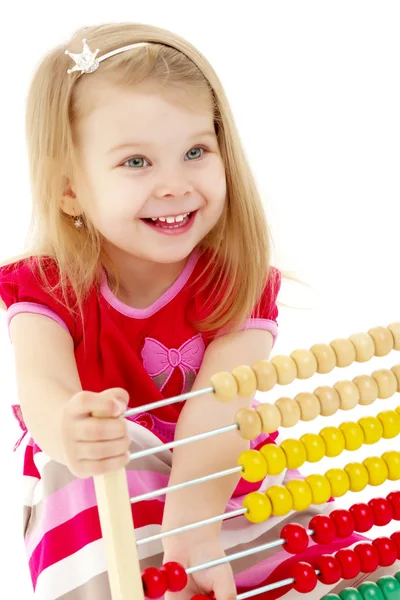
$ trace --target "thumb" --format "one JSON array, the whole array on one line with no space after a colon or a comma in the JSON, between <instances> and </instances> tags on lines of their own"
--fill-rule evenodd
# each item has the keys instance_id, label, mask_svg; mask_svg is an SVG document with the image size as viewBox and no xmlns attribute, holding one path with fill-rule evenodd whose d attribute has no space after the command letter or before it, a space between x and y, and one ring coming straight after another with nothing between
<instances>
[{"instance_id":1,"label":"thumb","mask_svg":"<svg viewBox=\"0 0 400 600\"><path fill-rule=\"evenodd\" d=\"M237 592L233 574L230 565L214 579L213 591L213 595L216 600L236 600Z\"/></svg>"}]
</instances>

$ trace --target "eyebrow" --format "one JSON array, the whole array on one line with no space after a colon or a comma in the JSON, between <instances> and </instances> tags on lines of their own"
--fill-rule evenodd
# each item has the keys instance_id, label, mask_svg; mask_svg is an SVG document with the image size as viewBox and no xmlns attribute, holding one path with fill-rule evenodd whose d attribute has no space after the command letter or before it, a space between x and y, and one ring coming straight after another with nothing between
<instances>
[{"instance_id":1,"label":"eyebrow","mask_svg":"<svg viewBox=\"0 0 400 600\"><path fill-rule=\"evenodd\" d=\"M151 143L147 142L125 142L108 150L107 155L116 152L135 147L147 146L151 146ZM214 130L209 130L201 132L192 135L189 139L190 140L202 137L211 137L215 138L216 134Z\"/></svg>"}]
</instances>

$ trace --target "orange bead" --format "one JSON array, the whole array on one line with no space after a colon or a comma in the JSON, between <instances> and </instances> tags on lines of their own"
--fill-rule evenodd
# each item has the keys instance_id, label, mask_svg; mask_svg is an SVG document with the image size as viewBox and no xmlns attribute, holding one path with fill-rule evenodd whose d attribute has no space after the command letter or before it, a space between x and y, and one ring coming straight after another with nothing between
<instances>
[{"instance_id":1,"label":"orange bead","mask_svg":"<svg viewBox=\"0 0 400 600\"><path fill-rule=\"evenodd\" d=\"M240 436L244 439L248 440L252 440L256 438L261 434L262 430L262 424L261 419L259 415L255 410L246 408L242 408L237 411L235 415L235 422L239 428L238 432Z\"/></svg>"}]
</instances>

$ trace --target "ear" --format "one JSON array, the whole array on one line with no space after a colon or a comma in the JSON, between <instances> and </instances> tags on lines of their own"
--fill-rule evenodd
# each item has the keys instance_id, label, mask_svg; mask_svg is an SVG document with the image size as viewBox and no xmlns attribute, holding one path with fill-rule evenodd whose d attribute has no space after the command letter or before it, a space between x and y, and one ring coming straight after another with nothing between
<instances>
[{"instance_id":1,"label":"ear","mask_svg":"<svg viewBox=\"0 0 400 600\"><path fill-rule=\"evenodd\" d=\"M77 202L77 197L72 188L70 180L66 178L64 186L63 195L61 201L61 207L64 212L69 215L73 216L81 212L78 201Z\"/></svg>"}]
</instances>

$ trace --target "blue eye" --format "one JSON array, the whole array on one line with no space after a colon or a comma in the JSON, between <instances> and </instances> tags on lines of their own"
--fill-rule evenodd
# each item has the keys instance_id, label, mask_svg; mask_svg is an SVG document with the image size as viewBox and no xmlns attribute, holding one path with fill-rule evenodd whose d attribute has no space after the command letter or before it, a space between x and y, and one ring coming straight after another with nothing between
<instances>
[{"instance_id":1,"label":"blue eye","mask_svg":"<svg viewBox=\"0 0 400 600\"><path fill-rule=\"evenodd\" d=\"M132 167L136 169L137 168L139 168L145 165L137 164L137 161L141 161L148 162L142 157L133 157L129 159L124 163L124 166ZM135 163L133 164L128 164L130 163Z\"/></svg>"},{"instance_id":2,"label":"blue eye","mask_svg":"<svg viewBox=\"0 0 400 600\"><path fill-rule=\"evenodd\" d=\"M131 157L122 165L135 170L139 170L146 166L145 163L149 164L147 160L143 157L138 156L134 157ZM206 148L198 147L194 147L185 155L189 157L189 160L201 158L205 152L207 152ZM200 151L200 154L196 154L196 151Z\"/></svg>"},{"instance_id":3,"label":"blue eye","mask_svg":"<svg viewBox=\"0 0 400 600\"><path fill-rule=\"evenodd\" d=\"M194 156L190 154L194 151L199 150L203 152L205 152L205 149L200 147L193 147L186 155L186 156L191 155L191 159L192 158L199 158L203 155L201 153L200 156Z\"/></svg>"}]
</instances>

